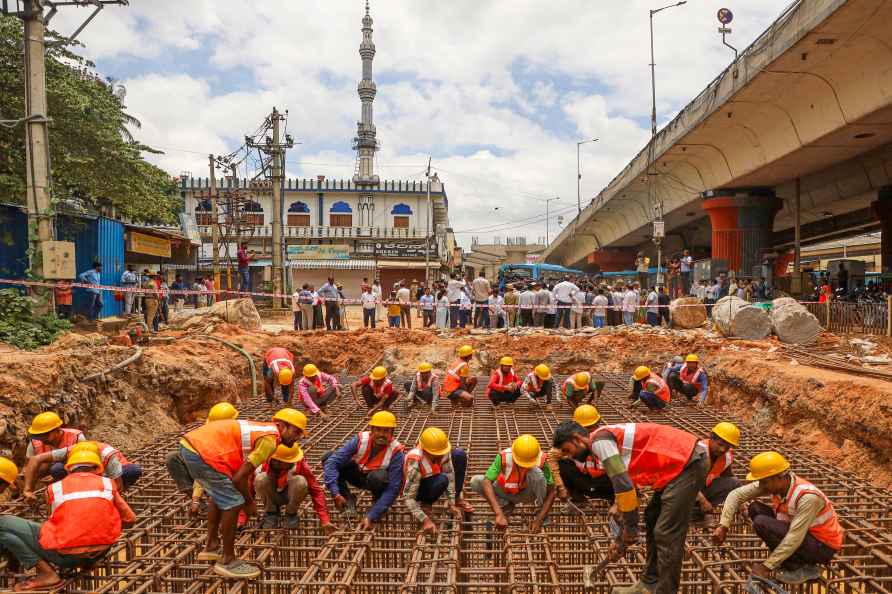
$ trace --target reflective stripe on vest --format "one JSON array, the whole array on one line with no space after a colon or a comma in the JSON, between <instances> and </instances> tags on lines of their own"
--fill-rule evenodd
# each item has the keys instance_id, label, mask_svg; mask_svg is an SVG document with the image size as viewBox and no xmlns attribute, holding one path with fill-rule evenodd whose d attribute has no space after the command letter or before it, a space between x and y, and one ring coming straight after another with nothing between
<instances>
[{"instance_id":1,"label":"reflective stripe on vest","mask_svg":"<svg viewBox=\"0 0 892 594\"><path fill-rule=\"evenodd\" d=\"M661 400L666 403L670 402L670 392L668 385L662 377L652 372L651 372L650 376L643 381L642 389L646 389L648 384L656 384L657 388L652 392Z\"/></svg>"},{"instance_id":2,"label":"reflective stripe on vest","mask_svg":"<svg viewBox=\"0 0 892 594\"><path fill-rule=\"evenodd\" d=\"M421 391L425 390L432 387L435 377L434 373L430 371L429 381L426 385L423 381L421 372L417 372L415 379L416 386L416 390Z\"/></svg>"},{"instance_id":3,"label":"reflective stripe on vest","mask_svg":"<svg viewBox=\"0 0 892 594\"><path fill-rule=\"evenodd\" d=\"M245 420L222 420L209 422L187 433L184 437L205 463L221 473L231 477L244 463L248 455L253 449L258 439L268 436L273 437L277 446L281 440L276 424L259 423Z\"/></svg>"},{"instance_id":4,"label":"reflective stripe on vest","mask_svg":"<svg viewBox=\"0 0 892 594\"><path fill-rule=\"evenodd\" d=\"M114 485L110 479L85 472L74 472L47 488L47 497L50 508L50 517L40 526L39 543L44 549L57 551L76 547L95 546L108 546L115 542L121 532L121 521L120 514L114 503Z\"/></svg>"},{"instance_id":5,"label":"reflective stripe on vest","mask_svg":"<svg viewBox=\"0 0 892 594\"><path fill-rule=\"evenodd\" d=\"M533 390L536 392L540 391L541 387L538 376L536 376L535 372L530 372L527 376L527 380L532 384Z\"/></svg>"},{"instance_id":6,"label":"reflective stripe on vest","mask_svg":"<svg viewBox=\"0 0 892 594\"><path fill-rule=\"evenodd\" d=\"M392 381L388 378L381 383L380 388L376 388L374 381L370 381L368 385L369 385L372 392L376 399L380 400L384 396L386 387L388 386L392 386Z\"/></svg>"},{"instance_id":7,"label":"reflective stripe on vest","mask_svg":"<svg viewBox=\"0 0 892 594\"><path fill-rule=\"evenodd\" d=\"M722 475L722 474L733 462L733 452L730 448L726 453L715 461L710 468L706 477L705 486L709 487L715 479ZM709 452L709 440L701 440L697 443Z\"/></svg>"},{"instance_id":8,"label":"reflective stripe on vest","mask_svg":"<svg viewBox=\"0 0 892 594\"><path fill-rule=\"evenodd\" d=\"M286 359L273 359L269 364L269 366L277 376L280 371L282 366L289 368L294 373L294 365L290 360Z\"/></svg>"},{"instance_id":9,"label":"reflective stripe on vest","mask_svg":"<svg viewBox=\"0 0 892 594\"><path fill-rule=\"evenodd\" d=\"M371 432L367 431L359 434L357 451L352 458L363 472L368 472L379 469L386 470L393 456L397 452L402 451L403 447L396 439L392 439L386 448L379 450L373 459L369 459L372 448L372 441Z\"/></svg>"},{"instance_id":10,"label":"reflective stripe on vest","mask_svg":"<svg viewBox=\"0 0 892 594\"><path fill-rule=\"evenodd\" d=\"M84 499L97 498L109 501L113 501L113 488L111 480L105 477L101 477L103 489L99 490L95 490L75 491L68 493L63 492L63 482L59 481L52 484L53 499L50 512L51 514L55 512L57 508L69 501Z\"/></svg>"},{"instance_id":11,"label":"reflective stripe on vest","mask_svg":"<svg viewBox=\"0 0 892 594\"><path fill-rule=\"evenodd\" d=\"M35 455L44 453L56 449L60 449L69 447L85 439L83 432L77 429L69 428L62 428L62 438L58 446L52 446L36 439L31 440L33 450Z\"/></svg>"},{"instance_id":12,"label":"reflective stripe on vest","mask_svg":"<svg viewBox=\"0 0 892 594\"><path fill-rule=\"evenodd\" d=\"M513 453L511 448L506 448L500 452L501 460L501 472L497 478L497 482L506 494L516 494L523 490L526 485L526 476L530 469L515 465L513 461ZM542 468L545 464L547 460L547 454L542 452L537 467Z\"/></svg>"},{"instance_id":13,"label":"reflective stripe on vest","mask_svg":"<svg viewBox=\"0 0 892 594\"><path fill-rule=\"evenodd\" d=\"M697 438L691 434L670 426L651 423L628 423L601 427L590 433L590 444L602 435L609 433L615 440L624 464L633 483L638 486L650 486L657 490L661 490L684 470L697 444Z\"/></svg>"},{"instance_id":14,"label":"reflective stripe on vest","mask_svg":"<svg viewBox=\"0 0 892 594\"><path fill-rule=\"evenodd\" d=\"M447 370L445 379L441 387L441 393L448 395L460 387L462 381L461 370L469 365L466 361L459 359Z\"/></svg>"},{"instance_id":15,"label":"reflective stripe on vest","mask_svg":"<svg viewBox=\"0 0 892 594\"><path fill-rule=\"evenodd\" d=\"M407 468L410 462L417 462L419 469L422 478L426 478L440 474L442 472L440 464L433 464L420 447L416 447L409 451L405 457L405 468Z\"/></svg>"},{"instance_id":16,"label":"reflective stripe on vest","mask_svg":"<svg viewBox=\"0 0 892 594\"><path fill-rule=\"evenodd\" d=\"M574 463L579 472L595 478L606 474L600 462L594 456L590 456L583 462L573 459L573 463Z\"/></svg>"},{"instance_id":17,"label":"reflective stripe on vest","mask_svg":"<svg viewBox=\"0 0 892 594\"><path fill-rule=\"evenodd\" d=\"M702 390L702 379L705 374L704 370L700 367L697 367L693 373L689 372L689 368L684 365L679 374L680 380L684 383L689 383L697 386L698 390Z\"/></svg>"},{"instance_id":18,"label":"reflective stripe on vest","mask_svg":"<svg viewBox=\"0 0 892 594\"><path fill-rule=\"evenodd\" d=\"M791 485L786 497L782 500L776 496L772 496L773 504L777 519L790 523L797 513L799 500L803 495L811 493L817 495L823 500L824 504L820 512L813 520L809 527L809 532L818 540L835 550L841 550L844 538L844 531L839 523L837 515L831 502L823 492L808 481L792 475Z\"/></svg>"},{"instance_id":19,"label":"reflective stripe on vest","mask_svg":"<svg viewBox=\"0 0 892 594\"><path fill-rule=\"evenodd\" d=\"M246 457L253 450L253 444L252 435L258 432L262 432L265 434L269 432L274 432L278 435L278 430L275 424L266 424L256 423L245 420L237 420L241 436L241 447Z\"/></svg>"}]
</instances>

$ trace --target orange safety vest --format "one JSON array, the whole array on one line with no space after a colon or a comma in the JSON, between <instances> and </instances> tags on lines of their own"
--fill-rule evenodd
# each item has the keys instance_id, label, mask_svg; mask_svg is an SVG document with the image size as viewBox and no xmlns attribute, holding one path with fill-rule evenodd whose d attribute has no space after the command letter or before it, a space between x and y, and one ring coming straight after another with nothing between
<instances>
[{"instance_id":1,"label":"orange safety vest","mask_svg":"<svg viewBox=\"0 0 892 594\"><path fill-rule=\"evenodd\" d=\"M184 437L206 463L223 474L230 477L243 465L248 455L254 448L256 441L262 437L274 436L277 446L280 442L280 436L276 425L242 420L221 420L207 423L192 431L186 433Z\"/></svg>"},{"instance_id":2,"label":"orange safety vest","mask_svg":"<svg viewBox=\"0 0 892 594\"><path fill-rule=\"evenodd\" d=\"M463 368L469 367L469 363L459 358L447 371L444 381L441 387L441 394L447 395L450 394L461 387L463 378L462 373Z\"/></svg>"},{"instance_id":3,"label":"orange safety vest","mask_svg":"<svg viewBox=\"0 0 892 594\"><path fill-rule=\"evenodd\" d=\"M841 526L832 504L823 492L811 483L794 475L789 490L783 500L772 494L773 505L777 519L786 522L791 522L797 511L799 501L802 496L808 493L819 495L823 500L824 505L820 512L814 519L809 527L809 533L822 543L837 551L842 548L844 537L844 530Z\"/></svg>"},{"instance_id":4,"label":"orange safety vest","mask_svg":"<svg viewBox=\"0 0 892 594\"><path fill-rule=\"evenodd\" d=\"M426 385L423 381L421 372L416 372L415 381L417 391L422 391L431 387L437 378L436 372L431 371L429 377L429 381Z\"/></svg>"},{"instance_id":5,"label":"orange safety vest","mask_svg":"<svg viewBox=\"0 0 892 594\"><path fill-rule=\"evenodd\" d=\"M542 384L539 383L540 381L537 375L536 375L534 371L527 374L526 378L532 386L535 393L537 393L541 390Z\"/></svg>"},{"instance_id":6,"label":"orange safety vest","mask_svg":"<svg viewBox=\"0 0 892 594\"><path fill-rule=\"evenodd\" d=\"M392 439L388 446L379 450L374 457L371 457L372 445L372 441L371 432L366 431L358 434L358 444L357 451L351 459L357 463L361 471L367 473L379 469L386 470L395 454L402 451L404 447L398 440Z\"/></svg>"},{"instance_id":7,"label":"orange safety vest","mask_svg":"<svg viewBox=\"0 0 892 594\"><path fill-rule=\"evenodd\" d=\"M320 377L317 375L312 378L308 378L303 375L298 382L306 386L311 386L315 387L317 391L321 393L323 390L323 385Z\"/></svg>"},{"instance_id":8,"label":"orange safety vest","mask_svg":"<svg viewBox=\"0 0 892 594\"><path fill-rule=\"evenodd\" d=\"M58 446L54 446L47 444L40 440L36 439L31 440L34 455L36 455L51 451L54 449L60 449L69 447L85 439L83 432L77 429L71 428L62 428L63 436Z\"/></svg>"},{"instance_id":9,"label":"orange safety vest","mask_svg":"<svg viewBox=\"0 0 892 594\"><path fill-rule=\"evenodd\" d=\"M657 388L653 391L661 401L668 403L670 402L670 391L667 383L662 377L652 371L649 376L642 381L642 390L646 390L647 384L656 384Z\"/></svg>"},{"instance_id":10,"label":"orange safety vest","mask_svg":"<svg viewBox=\"0 0 892 594\"><path fill-rule=\"evenodd\" d=\"M580 473L585 474L593 478L596 478L604 475L605 471L600 461L593 456L588 456L584 463L573 458L573 462Z\"/></svg>"},{"instance_id":11,"label":"orange safety vest","mask_svg":"<svg viewBox=\"0 0 892 594\"><path fill-rule=\"evenodd\" d=\"M683 366L679 374L680 379L683 383L694 384L697 388L698 392L702 390L703 380L705 376L705 372L699 365L692 373L687 366Z\"/></svg>"},{"instance_id":12,"label":"orange safety vest","mask_svg":"<svg viewBox=\"0 0 892 594\"><path fill-rule=\"evenodd\" d=\"M288 480L296 474L297 463L291 465L291 468L284 472L280 472L276 478L276 491L283 491L287 486ZM269 461L266 461L255 470L255 478L263 473L269 474Z\"/></svg>"},{"instance_id":13,"label":"orange safety vest","mask_svg":"<svg viewBox=\"0 0 892 594\"><path fill-rule=\"evenodd\" d=\"M368 385L370 388L374 397L378 400L384 399L386 393L386 389L388 386L392 386L392 382L389 378L385 378L385 380L381 383L380 387L376 387L374 381L370 379Z\"/></svg>"},{"instance_id":14,"label":"orange safety vest","mask_svg":"<svg viewBox=\"0 0 892 594\"><path fill-rule=\"evenodd\" d=\"M730 467L733 462L733 452L730 448L725 454L714 462L708 472L706 479L705 486L709 487L715 479L722 475L725 470ZM698 443L708 451L709 449L709 439L705 440L700 440Z\"/></svg>"},{"instance_id":15,"label":"orange safety vest","mask_svg":"<svg viewBox=\"0 0 892 594\"><path fill-rule=\"evenodd\" d=\"M273 347L266 352L265 359L266 365L277 375L282 368L288 368L294 373L293 355L287 349L280 347Z\"/></svg>"},{"instance_id":16,"label":"orange safety vest","mask_svg":"<svg viewBox=\"0 0 892 594\"><path fill-rule=\"evenodd\" d=\"M583 397L591 392L589 388L582 390L577 389L573 380L573 375L564 380L562 387L562 393L567 395L567 388L569 385L572 394L581 393Z\"/></svg>"},{"instance_id":17,"label":"orange safety vest","mask_svg":"<svg viewBox=\"0 0 892 594\"><path fill-rule=\"evenodd\" d=\"M667 425L648 423L627 423L600 427L590 434L589 442L608 433L614 437L631 480L637 486L650 486L655 490L661 490L684 470L697 444L697 439L694 435Z\"/></svg>"},{"instance_id":18,"label":"orange safety vest","mask_svg":"<svg viewBox=\"0 0 892 594\"><path fill-rule=\"evenodd\" d=\"M113 544L122 532L120 513L114 503L115 486L110 479L86 472L74 472L47 488L47 502L50 508L50 518L40 526L39 543L44 549L57 551L71 548Z\"/></svg>"},{"instance_id":19,"label":"orange safety vest","mask_svg":"<svg viewBox=\"0 0 892 594\"><path fill-rule=\"evenodd\" d=\"M440 474L442 472L440 464L433 463L424 453L420 446L416 446L405 455L404 474L410 462L417 462L422 478L426 478Z\"/></svg>"},{"instance_id":20,"label":"orange safety vest","mask_svg":"<svg viewBox=\"0 0 892 594\"><path fill-rule=\"evenodd\" d=\"M510 447L501 451L500 455L501 459L501 472L497 478L497 482L506 494L516 494L522 491L526 485L526 476L530 469L522 467L513 463L513 453ZM547 454L542 451L537 467L543 468L547 460Z\"/></svg>"}]
</instances>

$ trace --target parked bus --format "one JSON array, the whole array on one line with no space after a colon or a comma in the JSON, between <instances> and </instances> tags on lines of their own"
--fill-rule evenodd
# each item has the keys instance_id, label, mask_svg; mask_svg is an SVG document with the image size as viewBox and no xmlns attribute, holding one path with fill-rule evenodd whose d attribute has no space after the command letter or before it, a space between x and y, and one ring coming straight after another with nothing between
<instances>
[{"instance_id":1,"label":"parked bus","mask_svg":"<svg viewBox=\"0 0 892 594\"><path fill-rule=\"evenodd\" d=\"M543 263L536 263L532 264L505 264L499 267L499 289L503 291L508 283L528 283L534 281L546 283L555 282L559 282L565 275L585 276L584 272L580 270L566 268L561 266Z\"/></svg>"}]
</instances>

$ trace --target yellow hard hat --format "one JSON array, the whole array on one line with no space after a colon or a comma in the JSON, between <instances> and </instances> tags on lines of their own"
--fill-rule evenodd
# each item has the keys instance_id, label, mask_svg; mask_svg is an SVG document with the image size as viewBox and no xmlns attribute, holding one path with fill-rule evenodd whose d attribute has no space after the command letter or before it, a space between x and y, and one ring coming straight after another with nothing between
<instances>
[{"instance_id":1,"label":"yellow hard hat","mask_svg":"<svg viewBox=\"0 0 892 594\"><path fill-rule=\"evenodd\" d=\"M207 421L232 420L237 419L239 415L238 410L233 405L228 402L221 402L214 405L208 412Z\"/></svg>"},{"instance_id":2,"label":"yellow hard hat","mask_svg":"<svg viewBox=\"0 0 892 594\"><path fill-rule=\"evenodd\" d=\"M699 362L699 358L697 354L690 354L686 356L685 361L686 362Z\"/></svg>"},{"instance_id":3,"label":"yellow hard hat","mask_svg":"<svg viewBox=\"0 0 892 594\"><path fill-rule=\"evenodd\" d=\"M303 458L304 454L299 444L295 444L291 447L285 446L284 444L280 444L273 455L272 459L291 464L300 462Z\"/></svg>"},{"instance_id":4,"label":"yellow hard hat","mask_svg":"<svg viewBox=\"0 0 892 594\"><path fill-rule=\"evenodd\" d=\"M273 417L274 420L278 420L296 427L305 432L307 431L308 420L304 413L292 408L283 408L276 412Z\"/></svg>"},{"instance_id":5,"label":"yellow hard hat","mask_svg":"<svg viewBox=\"0 0 892 594\"><path fill-rule=\"evenodd\" d=\"M429 372L431 372L433 368L431 363L427 362L423 362L418 365L418 372L424 373Z\"/></svg>"},{"instance_id":6,"label":"yellow hard hat","mask_svg":"<svg viewBox=\"0 0 892 594\"><path fill-rule=\"evenodd\" d=\"M80 441L71 446L68 452L70 456L70 454L80 450L92 452L100 456L100 448L97 442L93 441Z\"/></svg>"},{"instance_id":7,"label":"yellow hard hat","mask_svg":"<svg viewBox=\"0 0 892 594\"><path fill-rule=\"evenodd\" d=\"M278 374L278 383L283 386L291 385L293 378L293 371L287 367L283 367Z\"/></svg>"},{"instance_id":8,"label":"yellow hard hat","mask_svg":"<svg viewBox=\"0 0 892 594\"><path fill-rule=\"evenodd\" d=\"M420 435L419 443L422 449L433 456L439 456L447 454L451 451L451 445L446 434L442 429L435 427L428 427Z\"/></svg>"},{"instance_id":9,"label":"yellow hard hat","mask_svg":"<svg viewBox=\"0 0 892 594\"><path fill-rule=\"evenodd\" d=\"M573 419L582 426L587 428L596 424L602 418L599 412L593 405L585 404L576 408L573 414Z\"/></svg>"},{"instance_id":10,"label":"yellow hard hat","mask_svg":"<svg viewBox=\"0 0 892 594\"><path fill-rule=\"evenodd\" d=\"M473 347L469 345L462 345L458 350L458 356L461 358L467 357L473 355L474 351Z\"/></svg>"},{"instance_id":11,"label":"yellow hard hat","mask_svg":"<svg viewBox=\"0 0 892 594\"><path fill-rule=\"evenodd\" d=\"M589 387L591 380L591 376L589 372L582 371L575 374L573 380L573 384L577 390L581 390L586 389Z\"/></svg>"},{"instance_id":12,"label":"yellow hard hat","mask_svg":"<svg viewBox=\"0 0 892 594\"><path fill-rule=\"evenodd\" d=\"M372 371L370 375L371 379L376 380L380 380L384 379L387 375L387 369L382 366L376 366Z\"/></svg>"},{"instance_id":13,"label":"yellow hard hat","mask_svg":"<svg viewBox=\"0 0 892 594\"><path fill-rule=\"evenodd\" d=\"M372 427L391 428L396 428L396 418L394 414L388 411L377 411L371 418L368 425Z\"/></svg>"},{"instance_id":14,"label":"yellow hard hat","mask_svg":"<svg viewBox=\"0 0 892 594\"><path fill-rule=\"evenodd\" d=\"M18 469L15 463L11 460L5 457L0 457L0 478L9 484L14 484L18 473Z\"/></svg>"},{"instance_id":15,"label":"yellow hard hat","mask_svg":"<svg viewBox=\"0 0 892 594\"><path fill-rule=\"evenodd\" d=\"M726 442L736 447L739 446L740 438L740 431L738 427L732 423L728 422L720 422L711 430L714 434Z\"/></svg>"},{"instance_id":16,"label":"yellow hard hat","mask_svg":"<svg viewBox=\"0 0 892 594\"><path fill-rule=\"evenodd\" d=\"M750 466L750 470L745 480L754 481L778 475L785 472L790 468L790 464L780 453L773 451L766 451L755 456L751 459Z\"/></svg>"},{"instance_id":17,"label":"yellow hard hat","mask_svg":"<svg viewBox=\"0 0 892 594\"><path fill-rule=\"evenodd\" d=\"M303 376L309 378L315 377L319 372L318 368L313 363L307 363L303 368Z\"/></svg>"},{"instance_id":18,"label":"yellow hard hat","mask_svg":"<svg viewBox=\"0 0 892 594\"><path fill-rule=\"evenodd\" d=\"M65 469L70 471L74 467L80 465L91 465L96 467L99 472L103 471L104 467L98 454L85 448L81 448L73 451L69 454L65 465Z\"/></svg>"},{"instance_id":19,"label":"yellow hard hat","mask_svg":"<svg viewBox=\"0 0 892 594\"><path fill-rule=\"evenodd\" d=\"M649 367L645 366L640 366L635 369L633 374L633 378L637 381L641 380L650 375L651 371Z\"/></svg>"},{"instance_id":20,"label":"yellow hard hat","mask_svg":"<svg viewBox=\"0 0 892 594\"><path fill-rule=\"evenodd\" d=\"M512 366L514 365L513 358L509 356L503 356L499 361L499 365L502 366Z\"/></svg>"},{"instance_id":21,"label":"yellow hard hat","mask_svg":"<svg viewBox=\"0 0 892 594\"><path fill-rule=\"evenodd\" d=\"M28 432L33 435L42 435L62 426L63 422L59 416L54 412L44 412L35 416L32 420L31 426L29 427Z\"/></svg>"},{"instance_id":22,"label":"yellow hard hat","mask_svg":"<svg viewBox=\"0 0 892 594\"><path fill-rule=\"evenodd\" d=\"M524 468L530 468L537 465L539 461L541 453L540 445L535 437L529 434L523 434L514 440L511 448L514 462L518 465Z\"/></svg>"},{"instance_id":23,"label":"yellow hard hat","mask_svg":"<svg viewBox=\"0 0 892 594\"><path fill-rule=\"evenodd\" d=\"M540 379L544 381L551 379L551 372L548 366L544 364L539 364L534 368L534 372L536 376Z\"/></svg>"}]
</instances>

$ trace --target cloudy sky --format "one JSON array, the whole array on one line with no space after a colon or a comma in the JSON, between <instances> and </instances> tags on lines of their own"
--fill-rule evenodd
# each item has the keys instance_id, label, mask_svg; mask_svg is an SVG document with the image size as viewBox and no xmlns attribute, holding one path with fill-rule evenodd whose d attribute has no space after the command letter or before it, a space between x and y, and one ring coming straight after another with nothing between
<instances>
[{"instance_id":1,"label":"cloudy sky","mask_svg":"<svg viewBox=\"0 0 892 594\"><path fill-rule=\"evenodd\" d=\"M448 189L451 225L466 248L475 236L486 243L496 236L526 236L530 242L546 235L544 198L561 196L551 204L550 235L555 237L561 215L566 225L576 213L576 141L598 137L600 142L582 146L582 204L615 176L644 145L649 134L650 92L647 10L668 4L658 0L373 0L376 82L375 121L382 146L377 171L385 179L422 179L428 156ZM274 106L289 111L288 130L301 144L288 154L288 176L350 178L355 164L351 145L361 107L355 89L361 74L359 49L363 0L130 0L130 7L107 7L81 35L82 52L96 62L98 73L123 81L128 111L143 121L139 139L166 152L151 159L172 174L207 175L207 153L224 154L237 149ZM787 0L689 0L687 4L655 15L658 119L664 124L732 60L731 52L721 44L715 12L724 5L735 13L730 42L742 50L779 15ZM57 16L52 27L69 34L88 10L68 7Z\"/></svg>"}]
</instances>

